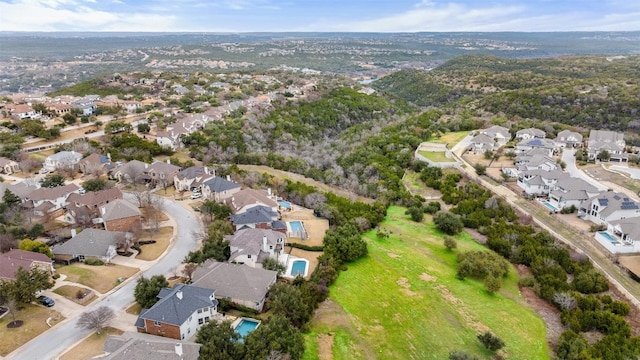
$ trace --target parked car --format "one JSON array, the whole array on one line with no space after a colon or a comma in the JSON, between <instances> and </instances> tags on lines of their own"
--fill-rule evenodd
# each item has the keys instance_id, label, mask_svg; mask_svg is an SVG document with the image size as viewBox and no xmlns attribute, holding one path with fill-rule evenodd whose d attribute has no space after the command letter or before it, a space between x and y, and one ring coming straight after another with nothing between
<instances>
[{"instance_id":1,"label":"parked car","mask_svg":"<svg viewBox=\"0 0 640 360\"><path fill-rule=\"evenodd\" d=\"M191 199L198 199L202 197L202 193L198 192L194 192L191 196Z\"/></svg>"},{"instance_id":2,"label":"parked car","mask_svg":"<svg viewBox=\"0 0 640 360\"><path fill-rule=\"evenodd\" d=\"M55 301L49 297L45 296L37 296L39 297L37 299L39 303L47 307L51 307L55 305Z\"/></svg>"},{"instance_id":3,"label":"parked car","mask_svg":"<svg viewBox=\"0 0 640 360\"><path fill-rule=\"evenodd\" d=\"M85 189L81 187L81 188L78 189L78 193L81 194L81 195L86 193L86 190Z\"/></svg>"}]
</instances>

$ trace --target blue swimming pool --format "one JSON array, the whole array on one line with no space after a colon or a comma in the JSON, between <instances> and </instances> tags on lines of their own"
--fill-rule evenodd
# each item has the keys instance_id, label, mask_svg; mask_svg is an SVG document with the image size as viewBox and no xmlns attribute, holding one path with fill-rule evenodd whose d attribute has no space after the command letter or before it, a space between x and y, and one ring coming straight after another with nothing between
<instances>
[{"instance_id":1,"label":"blue swimming pool","mask_svg":"<svg viewBox=\"0 0 640 360\"><path fill-rule=\"evenodd\" d=\"M548 202L546 201L542 201L542 204L546 207L552 211L556 212L558 209L554 206Z\"/></svg>"},{"instance_id":2,"label":"blue swimming pool","mask_svg":"<svg viewBox=\"0 0 640 360\"><path fill-rule=\"evenodd\" d=\"M255 320L247 318L242 318L240 322L238 323L234 329L239 335L243 338L249 333L254 330L260 325L260 321Z\"/></svg>"},{"instance_id":3,"label":"blue swimming pool","mask_svg":"<svg viewBox=\"0 0 640 360\"><path fill-rule=\"evenodd\" d=\"M292 232L302 232L304 231L304 227L303 226L302 221L291 221L293 222L289 222L290 227Z\"/></svg>"},{"instance_id":4,"label":"blue swimming pool","mask_svg":"<svg viewBox=\"0 0 640 360\"><path fill-rule=\"evenodd\" d=\"M307 265L307 262L303 260L296 260L292 262L291 275L295 277L296 276L298 275L305 276L306 269Z\"/></svg>"},{"instance_id":5,"label":"blue swimming pool","mask_svg":"<svg viewBox=\"0 0 640 360\"><path fill-rule=\"evenodd\" d=\"M601 231L599 232L598 232L600 236L604 238L608 241L615 245L621 244L620 243L617 239L607 232L605 231Z\"/></svg>"},{"instance_id":6,"label":"blue swimming pool","mask_svg":"<svg viewBox=\"0 0 640 360\"><path fill-rule=\"evenodd\" d=\"M282 200L278 200L277 202L280 207L284 209L291 209L292 206L290 202Z\"/></svg>"}]
</instances>

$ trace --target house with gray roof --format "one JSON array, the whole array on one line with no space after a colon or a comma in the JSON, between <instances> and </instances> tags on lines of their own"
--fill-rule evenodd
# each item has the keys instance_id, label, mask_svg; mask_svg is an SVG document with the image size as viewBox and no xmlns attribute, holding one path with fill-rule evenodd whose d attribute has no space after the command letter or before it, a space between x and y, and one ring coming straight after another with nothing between
<instances>
[{"instance_id":1,"label":"house with gray roof","mask_svg":"<svg viewBox=\"0 0 640 360\"><path fill-rule=\"evenodd\" d=\"M579 209L582 202L599 194L601 191L586 181L580 178L572 177L565 173L555 184L549 194L548 202L557 209L570 208L572 205Z\"/></svg>"},{"instance_id":2,"label":"house with gray roof","mask_svg":"<svg viewBox=\"0 0 640 360\"><path fill-rule=\"evenodd\" d=\"M546 134L543 130L535 128L526 128L528 129L523 129L516 132L515 139L520 140L528 140L536 138L539 139L544 139L546 136Z\"/></svg>"},{"instance_id":3,"label":"house with gray roof","mask_svg":"<svg viewBox=\"0 0 640 360\"><path fill-rule=\"evenodd\" d=\"M112 177L121 182L140 182L149 181L150 179L148 172L149 164L143 162L138 160L132 160L120 166L113 170Z\"/></svg>"},{"instance_id":4,"label":"house with gray roof","mask_svg":"<svg viewBox=\"0 0 640 360\"><path fill-rule=\"evenodd\" d=\"M270 207L262 205L257 205L241 213L232 214L230 218L236 230L243 228L252 228L271 229L274 222L279 220L280 215Z\"/></svg>"},{"instance_id":5,"label":"house with gray roof","mask_svg":"<svg viewBox=\"0 0 640 360\"><path fill-rule=\"evenodd\" d=\"M218 262L210 259L197 268L192 278L193 284L204 288L215 289L215 295L217 299L225 299L232 302L258 311L262 311L269 288L276 283L277 276L277 272L260 268L251 267L246 265Z\"/></svg>"},{"instance_id":6,"label":"house with gray roof","mask_svg":"<svg viewBox=\"0 0 640 360\"><path fill-rule=\"evenodd\" d=\"M171 165L168 159L167 162L157 161L150 165L147 169L147 173L151 182L152 186L160 186L164 188L173 184L174 176L180 171L180 167L172 164Z\"/></svg>"},{"instance_id":7,"label":"house with gray roof","mask_svg":"<svg viewBox=\"0 0 640 360\"><path fill-rule=\"evenodd\" d=\"M149 309L142 309L135 325L139 332L146 333L181 340L188 340L204 325L218 316L217 310L218 300L215 300L215 290L184 284L177 284L172 288L163 288L158 295L159 301Z\"/></svg>"},{"instance_id":8,"label":"house with gray roof","mask_svg":"<svg viewBox=\"0 0 640 360\"><path fill-rule=\"evenodd\" d=\"M203 182L201 186L201 191L205 199L212 200L217 202L221 202L232 197L241 190L241 186L234 182L233 183L228 175L226 179L218 176L214 176L214 177Z\"/></svg>"},{"instance_id":9,"label":"house with gray roof","mask_svg":"<svg viewBox=\"0 0 640 360\"><path fill-rule=\"evenodd\" d=\"M480 130L480 133L488 136L496 142L497 146L496 148L499 148L505 145L511 138L511 134L508 128L496 125L486 129Z\"/></svg>"},{"instance_id":10,"label":"house with gray roof","mask_svg":"<svg viewBox=\"0 0 640 360\"><path fill-rule=\"evenodd\" d=\"M588 144L588 156L590 160L595 160L602 151L607 151L610 155L610 161L626 162L628 159L625 149L626 143L624 139L624 134L616 132L604 130L591 130L589 135Z\"/></svg>"},{"instance_id":11,"label":"house with gray roof","mask_svg":"<svg viewBox=\"0 0 640 360\"><path fill-rule=\"evenodd\" d=\"M630 218L611 221L607 226L607 232L609 236L605 236L599 233L596 233L596 239L604 245L609 250L613 253L636 253L640 252L640 222L638 218ZM602 237L606 237L603 240Z\"/></svg>"},{"instance_id":12,"label":"house with gray roof","mask_svg":"<svg viewBox=\"0 0 640 360\"><path fill-rule=\"evenodd\" d=\"M112 335L108 337L104 344L104 355L98 359L105 360L145 360L149 359L166 360L198 360L201 345L196 343L179 341L142 333L132 332L125 332L120 335Z\"/></svg>"},{"instance_id":13,"label":"house with gray roof","mask_svg":"<svg viewBox=\"0 0 640 360\"><path fill-rule=\"evenodd\" d=\"M97 218L100 216L99 208L118 199L122 199L123 197L122 191L116 188L102 190L85 192L85 194L73 193L68 196L65 203L66 212L64 217L65 221L71 224L84 224Z\"/></svg>"},{"instance_id":14,"label":"house with gray roof","mask_svg":"<svg viewBox=\"0 0 640 360\"><path fill-rule=\"evenodd\" d=\"M75 261L79 261L83 262L87 259L98 259L106 262L110 262L112 258L116 256L118 249L126 250L132 245L132 234L124 232L115 232L96 229L88 228L75 235L72 230L72 238L61 244L53 246L51 249L55 260L69 263Z\"/></svg>"},{"instance_id":15,"label":"house with gray roof","mask_svg":"<svg viewBox=\"0 0 640 360\"><path fill-rule=\"evenodd\" d=\"M180 171L174 175L173 182L175 189L178 190L189 191L193 189L200 189L204 183L215 178L215 172L213 169L206 166L193 166L188 168L187 168Z\"/></svg>"},{"instance_id":16,"label":"house with gray roof","mask_svg":"<svg viewBox=\"0 0 640 360\"><path fill-rule=\"evenodd\" d=\"M560 169L554 169L549 171L543 170L531 170L518 172L517 185L522 188L524 193L528 195L536 195L534 196L548 195L554 185L563 174Z\"/></svg>"},{"instance_id":17,"label":"house with gray roof","mask_svg":"<svg viewBox=\"0 0 640 360\"><path fill-rule=\"evenodd\" d=\"M50 171L54 171L58 169L68 169L75 168L83 156L79 153L74 151L61 151L47 157L44 162L43 167Z\"/></svg>"},{"instance_id":18,"label":"house with gray roof","mask_svg":"<svg viewBox=\"0 0 640 360\"><path fill-rule=\"evenodd\" d=\"M118 199L102 206L100 209L100 217L98 222L103 223L106 230L111 231L130 231L141 221L141 213L140 209L129 201L124 199Z\"/></svg>"},{"instance_id":19,"label":"house with gray roof","mask_svg":"<svg viewBox=\"0 0 640 360\"><path fill-rule=\"evenodd\" d=\"M231 252L229 261L233 262L246 264L252 267L256 267L267 257L273 258L282 262L286 262L286 257L283 257L283 250L286 240L286 235L281 232L268 229L252 228L244 228L231 235L226 235L225 239L229 241L230 251Z\"/></svg>"},{"instance_id":20,"label":"house with gray roof","mask_svg":"<svg viewBox=\"0 0 640 360\"><path fill-rule=\"evenodd\" d=\"M535 148L545 150L547 156L551 156L555 148L555 144L552 140L541 138L535 138L531 139L521 140L515 147L514 151L517 153L524 153L531 150Z\"/></svg>"},{"instance_id":21,"label":"house with gray roof","mask_svg":"<svg viewBox=\"0 0 640 360\"><path fill-rule=\"evenodd\" d=\"M579 216L596 224L602 224L607 225L613 221L624 219L629 219L633 218L640 223L640 206L636 201L621 193L611 191L607 191L583 201L580 206L579 212Z\"/></svg>"},{"instance_id":22,"label":"house with gray roof","mask_svg":"<svg viewBox=\"0 0 640 360\"><path fill-rule=\"evenodd\" d=\"M66 185L49 188L41 187L28 194L24 199L24 205L26 208L33 209L34 213L39 216L43 216L61 209L65 206L68 197L73 193L78 193L80 188L77 184L72 183Z\"/></svg>"},{"instance_id":23,"label":"house with gray roof","mask_svg":"<svg viewBox=\"0 0 640 360\"><path fill-rule=\"evenodd\" d=\"M255 206L264 206L269 207L274 211L278 211L278 204L270 188L265 190L258 190L249 188L245 188L237 192L232 196L223 200L222 202L230 206L235 213L238 214L242 213Z\"/></svg>"},{"instance_id":24,"label":"house with gray roof","mask_svg":"<svg viewBox=\"0 0 640 360\"><path fill-rule=\"evenodd\" d=\"M488 151L492 151L496 150L500 147L495 140L491 136L484 134L480 134L475 136L471 139L471 143L470 148L474 153L484 153Z\"/></svg>"},{"instance_id":25,"label":"house with gray roof","mask_svg":"<svg viewBox=\"0 0 640 360\"><path fill-rule=\"evenodd\" d=\"M557 135L555 140L559 147L564 147L573 148L580 147L583 141L583 137L580 133L568 130L561 130Z\"/></svg>"}]
</instances>

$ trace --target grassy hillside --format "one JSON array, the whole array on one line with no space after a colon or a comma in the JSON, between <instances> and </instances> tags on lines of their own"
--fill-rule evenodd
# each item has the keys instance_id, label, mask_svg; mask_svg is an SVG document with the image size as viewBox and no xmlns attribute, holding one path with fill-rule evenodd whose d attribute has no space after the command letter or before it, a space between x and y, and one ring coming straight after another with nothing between
<instances>
[{"instance_id":1,"label":"grassy hillside","mask_svg":"<svg viewBox=\"0 0 640 360\"><path fill-rule=\"evenodd\" d=\"M503 339L507 345L502 351L511 359L549 359L549 351L545 338L545 324L526 304L517 287L517 276L513 269L498 295L492 296L487 293L482 283L468 279L464 281L456 279L457 263L456 254L445 249L440 234L431 223L418 224L409 220L402 207L391 207L381 227L392 234L388 239L378 239L374 231L365 234L369 244L369 256L349 266L331 288L330 299L342 308L329 311L321 308L312 326L312 332L307 335L307 352L304 359L318 359L322 347L330 349L334 359L368 359L374 357L381 359L446 359L451 350L464 350L488 359L490 355L477 341L476 334L489 329ZM458 248L455 252L484 249L464 234L458 237ZM344 311L348 316L340 316L339 311Z\"/></svg>"}]
</instances>

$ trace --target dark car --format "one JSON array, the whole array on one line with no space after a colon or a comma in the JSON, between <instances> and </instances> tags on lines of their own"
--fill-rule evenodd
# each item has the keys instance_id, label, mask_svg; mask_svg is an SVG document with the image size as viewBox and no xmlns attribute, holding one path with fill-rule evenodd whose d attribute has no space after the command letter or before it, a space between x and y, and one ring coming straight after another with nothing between
<instances>
[{"instance_id":1,"label":"dark car","mask_svg":"<svg viewBox=\"0 0 640 360\"><path fill-rule=\"evenodd\" d=\"M52 299L46 296L39 296L37 299L39 303L47 307L51 307L55 305L55 301Z\"/></svg>"}]
</instances>

